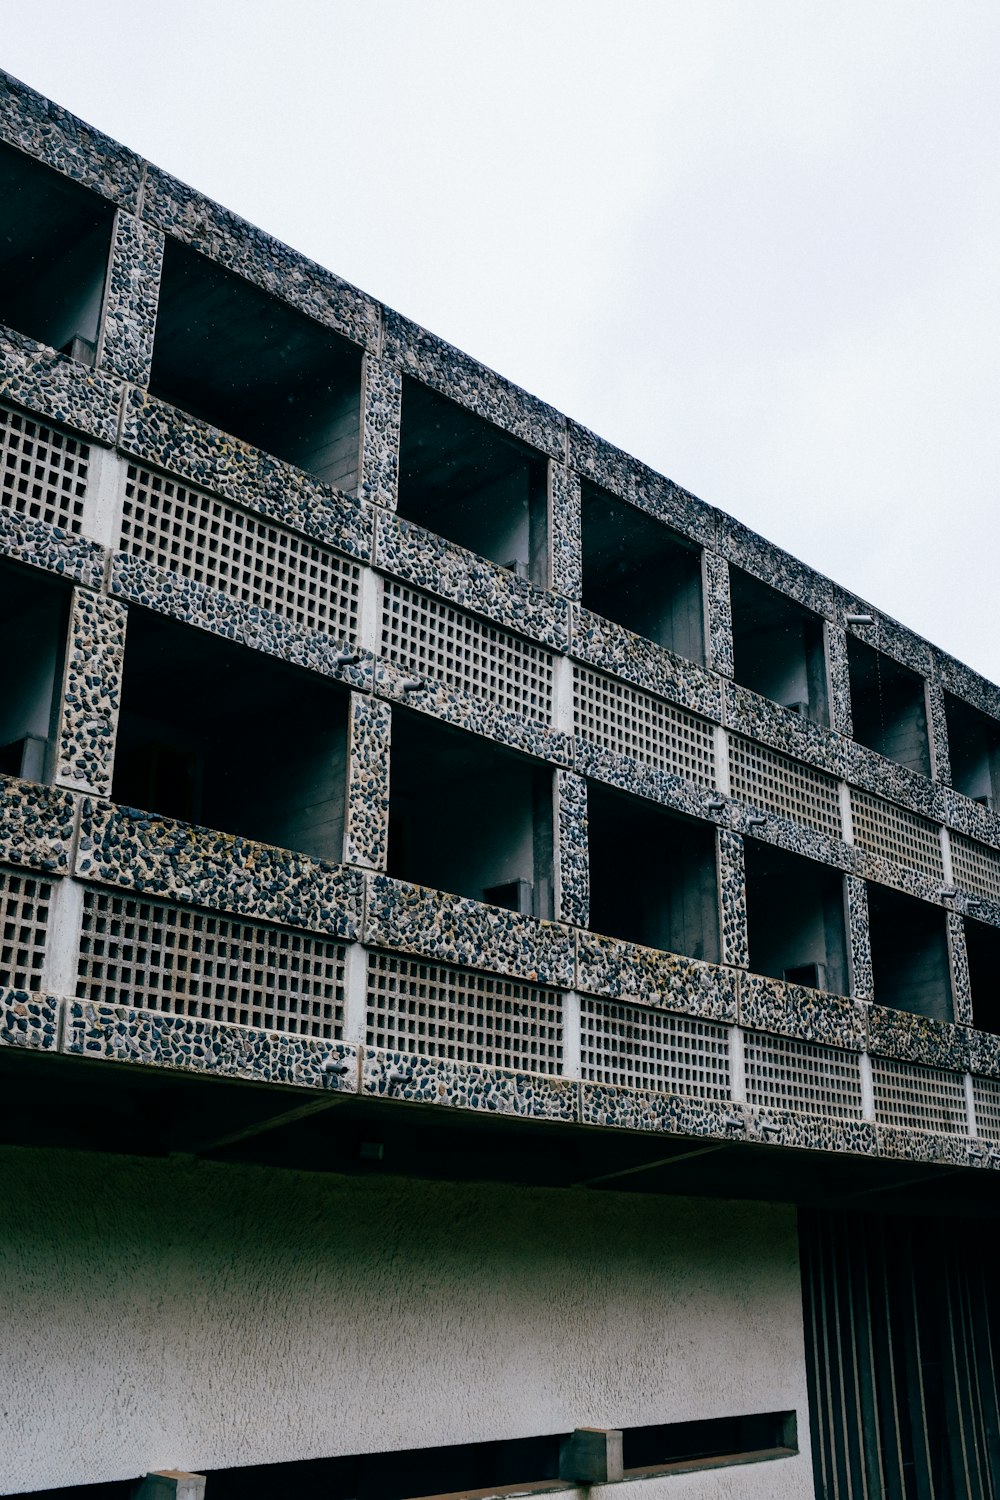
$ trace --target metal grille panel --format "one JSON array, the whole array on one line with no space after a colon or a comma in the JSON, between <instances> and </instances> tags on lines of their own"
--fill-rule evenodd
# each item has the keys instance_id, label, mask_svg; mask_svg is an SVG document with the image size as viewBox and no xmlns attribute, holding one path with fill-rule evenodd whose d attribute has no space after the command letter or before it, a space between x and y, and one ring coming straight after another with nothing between
<instances>
[{"instance_id":1,"label":"metal grille panel","mask_svg":"<svg viewBox=\"0 0 1000 1500\"><path fill-rule=\"evenodd\" d=\"M160 570L173 572L253 606L263 607L294 621L297 625L354 641L357 630L360 570L358 565L303 537L233 507L212 496L135 465L129 465L122 519L121 548Z\"/></svg>"},{"instance_id":2,"label":"metal grille panel","mask_svg":"<svg viewBox=\"0 0 1000 1500\"><path fill-rule=\"evenodd\" d=\"M957 1073L875 1056L871 1059L876 1117L880 1123L899 1127L963 1135L968 1133L968 1119L963 1075Z\"/></svg>"},{"instance_id":3,"label":"metal grille panel","mask_svg":"<svg viewBox=\"0 0 1000 1500\"><path fill-rule=\"evenodd\" d=\"M850 795L855 844L868 852L897 864L919 871L935 879L944 879L940 834L936 825L911 812L852 788Z\"/></svg>"},{"instance_id":4,"label":"metal grille panel","mask_svg":"<svg viewBox=\"0 0 1000 1500\"><path fill-rule=\"evenodd\" d=\"M33 874L0 867L0 986L21 990L36 990L41 986L52 886L52 882Z\"/></svg>"},{"instance_id":5,"label":"metal grille panel","mask_svg":"<svg viewBox=\"0 0 1000 1500\"><path fill-rule=\"evenodd\" d=\"M0 408L0 499L4 505L22 515L54 525L76 534L80 534L89 460L89 447L75 438L37 422L19 413Z\"/></svg>"},{"instance_id":6,"label":"metal grille panel","mask_svg":"<svg viewBox=\"0 0 1000 1500\"><path fill-rule=\"evenodd\" d=\"M552 680L552 658L547 651L435 599L387 579L385 586L382 623L383 652L390 660L412 672L437 679L456 691L467 693L515 714L547 723L551 720Z\"/></svg>"},{"instance_id":7,"label":"metal grille panel","mask_svg":"<svg viewBox=\"0 0 1000 1500\"><path fill-rule=\"evenodd\" d=\"M838 839L842 838L842 831L838 784L834 778L776 752L737 736L729 736L729 758L732 795L740 800L768 810L797 823Z\"/></svg>"},{"instance_id":8,"label":"metal grille panel","mask_svg":"<svg viewBox=\"0 0 1000 1500\"><path fill-rule=\"evenodd\" d=\"M729 1030L721 1025L667 1013L654 1009L585 998L581 1002L581 1077L586 1081L672 1092L705 1099L728 1100L730 1088Z\"/></svg>"},{"instance_id":9,"label":"metal grille panel","mask_svg":"<svg viewBox=\"0 0 1000 1500\"><path fill-rule=\"evenodd\" d=\"M977 1078L973 1079L973 1092L977 1131L978 1135L987 1139L1000 1142L1000 1081L992 1079Z\"/></svg>"},{"instance_id":10,"label":"metal grille panel","mask_svg":"<svg viewBox=\"0 0 1000 1500\"><path fill-rule=\"evenodd\" d=\"M1000 854L981 845L959 834L951 833L950 838L953 877L955 884L965 890L993 901L1000 901Z\"/></svg>"},{"instance_id":11,"label":"metal grille panel","mask_svg":"<svg viewBox=\"0 0 1000 1500\"><path fill-rule=\"evenodd\" d=\"M712 726L706 721L603 674L574 665L574 717L576 733L595 744L702 785L715 785L715 752Z\"/></svg>"},{"instance_id":12,"label":"metal grille panel","mask_svg":"<svg viewBox=\"0 0 1000 1500\"><path fill-rule=\"evenodd\" d=\"M863 1119L863 1102L859 1059L855 1052L747 1031L744 1041L746 1096L749 1103L758 1107L784 1109L849 1119Z\"/></svg>"},{"instance_id":13,"label":"metal grille panel","mask_svg":"<svg viewBox=\"0 0 1000 1500\"><path fill-rule=\"evenodd\" d=\"M392 955L375 953L368 956L367 1003L367 1037L369 1046L453 1060L542 1073L559 1073L562 1060L562 1000L557 992L487 974L461 970Z\"/></svg>"},{"instance_id":14,"label":"metal grille panel","mask_svg":"<svg viewBox=\"0 0 1000 1500\"><path fill-rule=\"evenodd\" d=\"M319 936L242 921L219 914L90 889L85 894L77 986L77 998L153 1009L177 1015L336 1040L342 1038L346 949Z\"/></svg>"}]
</instances>

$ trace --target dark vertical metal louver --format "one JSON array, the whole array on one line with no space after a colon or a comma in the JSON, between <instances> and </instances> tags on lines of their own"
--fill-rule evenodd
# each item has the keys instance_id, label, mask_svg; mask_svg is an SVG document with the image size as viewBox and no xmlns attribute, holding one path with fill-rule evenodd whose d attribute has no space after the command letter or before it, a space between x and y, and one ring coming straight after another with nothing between
<instances>
[{"instance_id":1,"label":"dark vertical metal louver","mask_svg":"<svg viewBox=\"0 0 1000 1500\"><path fill-rule=\"evenodd\" d=\"M1000 1413L994 1352L1000 1345L1000 1288L990 1227L971 1221L918 1220L809 1211L801 1216L802 1273L813 1454L817 1500L1000 1500Z\"/></svg>"}]
</instances>

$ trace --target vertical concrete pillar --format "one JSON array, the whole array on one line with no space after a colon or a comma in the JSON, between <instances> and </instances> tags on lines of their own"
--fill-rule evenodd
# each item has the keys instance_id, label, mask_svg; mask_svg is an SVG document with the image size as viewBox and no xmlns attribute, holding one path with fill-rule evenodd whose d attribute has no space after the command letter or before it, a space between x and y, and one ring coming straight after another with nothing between
<instances>
[{"instance_id":1,"label":"vertical concrete pillar","mask_svg":"<svg viewBox=\"0 0 1000 1500\"><path fill-rule=\"evenodd\" d=\"M127 480L128 461L111 449L91 445L86 491L83 504L82 531L85 536L111 549L117 549L120 540L122 508Z\"/></svg>"},{"instance_id":2,"label":"vertical concrete pillar","mask_svg":"<svg viewBox=\"0 0 1000 1500\"><path fill-rule=\"evenodd\" d=\"M720 829L718 833L718 881L720 901L720 923L722 963L745 969L749 964L744 846L742 836L728 829Z\"/></svg>"},{"instance_id":3,"label":"vertical concrete pillar","mask_svg":"<svg viewBox=\"0 0 1000 1500\"><path fill-rule=\"evenodd\" d=\"M731 678L734 672L733 630L729 567L726 559L716 552L706 549L703 554L703 591L705 607L706 666L724 676Z\"/></svg>"},{"instance_id":4,"label":"vertical concrete pillar","mask_svg":"<svg viewBox=\"0 0 1000 1500\"><path fill-rule=\"evenodd\" d=\"M120 700L128 609L119 601L78 588L74 590L59 715L57 739L56 784L102 797L110 797Z\"/></svg>"},{"instance_id":5,"label":"vertical concrete pillar","mask_svg":"<svg viewBox=\"0 0 1000 1500\"><path fill-rule=\"evenodd\" d=\"M849 943L849 956L851 976L851 994L857 998L867 1000L873 999L873 981L867 889L865 881L857 876L847 875L845 879L845 896Z\"/></svg>"},{"instance_id":6,"label":"vertical concrete pillar","mask_svg":"<svg viewBox=\"0 0 1000 1500\"><path fill-rule=\"evenodd\" d=\"M928 721L928 733L930 744L932 768L932 775L939 783L950 786L952 782L952 776L945 708L944 692L939 682L931 681L926 684L926 690Z\"/></svg>"},{"instance_id":7,"label":"vertical concrete pillar","mask_svg":"<svg viewBox=\"0 0 1000 1500\"><path fill-rule=\"evenodd\" d=\"M362 384L361 443L359 497L394 511L397 503L402 377L398 369L373 353L364 356Z\"/></svg>"},{"instance_id":8,"label":"vertical concrete pillar","mask_svg":"<svg viewBox=\"0 0 1000 1500\"><path fill-rule=\"evenodd\" d=\"M555 818L555 920L584 927L589 923L589 866L587 828L587 786L584 778L567 770L557 769L554 776Z\"/></svg>"},{"instance_id":9,"label":"vertical concrete pillar","mask_svg":"<svg viewBox=\"0 0 1000 1500\"><path fill-rule=\"evenodd\" d=\"M385 871L387 861L389 790L389 757L391 733L391 710L389 705L366 694L352 693L350 700L348 734L347 781L347 804L345 825L344 858L345 862Z\"/></svg>"},{"instance_id":10,"label":"vertical concrete pillar","mask_svg":"<svg viewBox=\"0 0 1000 1500\"><path fill-rule=\"evenodd\" d=\"M828 622L825 629L830 688L830 722L833 729L847 736L853 736L853 723L847 650L847 633L843 626Z\"/></svg>"},{"instance_id":11,"label":"vertical concrete pillar","mask_svg":"<svg viewBox=\"0 0 1000 1500\"><path fill-rule=\"evenodd\" d=\"M47 927L42 980L42 988L45 993L60 997L71 997L75 995L84 899L84 886L69 878L64 878L53 882Z\"/></svg>"},{"instance_id":12,"label":"vertical concrete pillar","mask_svg":"<svg viewBox=\"0 0 1000 1500\"><path fill-rule=\"evenodd\" d=\"M570 600L579 601L582 596L582 541L581 518L582 510L580 478L577 474L556 460L550 460L548 468L549 575L551 588Z\"/></svg>"},{"instance_id":13,"label":"vertical concrete pillar","mask_svg":"<svg viewBox=\"0 0 1000 1500\"><path fill-rule=\"evenodd\" d=\"M99 366L145 389L149 383L164 243L164 235L133 215L119 209L113 239L103 321L98 351Z\"/></svg>"},{"instance_id":14,"label":"vertical concrete pillar","mask_svg":"<svg viewBox=\"0 0 1000 1500\"><path fill-rule=\"evenodd\" d=\"M974 1022L964 920L961 912L948 910L946 914L946 926L950 963L954 1018L957 1023L972 1026Z\"/></svg>"}]
</instances>

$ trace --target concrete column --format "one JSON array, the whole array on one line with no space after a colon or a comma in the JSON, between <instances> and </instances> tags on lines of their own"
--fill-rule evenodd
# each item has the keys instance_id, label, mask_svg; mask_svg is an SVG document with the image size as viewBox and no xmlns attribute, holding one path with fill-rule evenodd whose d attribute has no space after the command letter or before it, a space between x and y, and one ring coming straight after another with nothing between
<instances>
[{"instance_id":1,"label":"concrete column","mask_svg":"<svg viewBox=\"0 0 1000 1500\"><path fill-rule=\"evenodd\" d=\"M45 993L64 998L75 995L84 897L84 886L68 877L53 882L46 936L42 988Z\"/></svg>"},{"instance_id":2,"label":"concrete column","mask_svg":"<svg viewBox=\"0 0 1000 1500\"><path fill-rule=\"evenodd\" d=\"M957 1023L972 1026L974 1021L964 922L962 914L958 911L946 910L946 926L950 964L954 1019Z\"/></svg>"},{"instance_id":3,"label":"concrete column","mask_svg":"<svg viewBox=\"0 0 1000 1500\"><path fill-rule=\"evenodd\" d=\"M950 786L952 782L952 775L945 709L944 692L939 683L933 681L925 683L928 721L928 733L931 753L932 775L939 783Z\"/></svg>"},{"instance_id":4,"label":"concrete column","mask_svg":"<svg viewBox=\"0 0 1000 1500\"><path fill-rule=\"evenodd\" d=\"M96 443L91 448L81 530L85 536L111 549L118 549L120 540L122 507L127 479L128 461L111 449L99 447Z\"/></svg>"},{"instance_id":5,"label":"concrete column","mask_svg":"<svg viewBox=\"0 0 1000 1500\"><path fill-rule=\"evenodd\" d=\"M149 384L164 242L163 233L119 208L113 237L102 327L98 349L98 364L103 368L145 389Z\"/></svg>"},{"instance_id":6,"label":"concrete column","mask_svg":"<svg viewBox=\"0 0 1000 1500\"><path fill-rule=\"evenodd\" d=\"M402 375L396 367L372 353L367 353L363 361L359 498L394 510L397 502L401 406Z\"/></svg>"},{"instance_id":7,"label":"concrete column","mask_svg":"<svg viewBox=\"0 0 1000 1500\"><path fill-rule=\"evenodd\" d=\"M120 700L128 609L118 601L77 587L74 591L58 721L56 784L107 798L110 794Z\"/></svg>"},{"instance_id":8,"label":"concrete column","mask_svg":"<svg viewBox=\"0 0 1000 1500\"><path fill-rule=\"evenodd\" d=\"M722 963L745 969L749 964L747 923L744 846L742 836L728 829L719 829L717 851Z\"/></svg>"},{"instance_id":9,"label":"concrete column","mask_svg":"<svg viewBox=\"0 0 1000 1500\"><path fill-rule=\"evenodd\" d=\"M344 1042L361 1047L365 1046L367 1033L367 952L360 943L352 943L346 950L344 1023Z\"/></svg>"},{"instance_id":10,"label":"concrete column","mask_svg":"<svg viewBox=\"0 0 1000 1500\"><path fill-rule=\"evenodd\" d=\"M579 476L555 460L550 460L548 470L549 575L551 588L571 600L578 601L582 598L582 563L581 488Z\"/></svg>"},{"instance_id":11,"label":"concrete column","mask_svg":"<svg viewBox=\"0 0 1000 1500\"><path fill-rule=\"evenodd\" d=\"M832 729L853 738L853 723L847 650L847 633L844 626L828 622L825 631L830 688L830 721Z\"/></svg>"},{"instance_id":12,"label":"concrete column","mask_svg":"<svg viewBox=\"0 0 1000 1500\"><path fill-rule=\"evenodd\" d=\"M873 981L867 888L865 881L857 876L847 875L845 879L845 901L849 940L849 957L851 977L851 994L857 998L868 1000L873 999Z\"/></svg>"},{"instance_id":13,"label":"concrete column","mask_svg":"<svg viewBox=\"0 0 1000 1500\"><path fill-rule=\"evenodd\" d=\"M732 678L734 671L733 631L729 567L727 560L719 554L706 549L703 554L703 593L705 609L706 666L724 676Z\"/></svg>"},{"instance_id":14,"label":"concrete column","mask_svg":"<svg viewBox=\"0 0 1000 1500\"><path fill-rule=\"evenodd\" d=\"M387 863L389 793L389 762L391 731L391 709L389 705L368 695L354 692L350 698L348 733L347 786L344 855L345 862L384 871Z\"/></svg>"},{"instance_id":15,"label":"concrete column","mask_svg":"<svg viewBox=\"0 0 1000 1500\"><path fill-rule=\"evenodd\" d=\"M563 1012L562 1077L580 1079L582 1064L581 1057L582 1049L581 1002L579 995L575 992L566 992L563 996Z\"/></svg>"},{"instance_id":16,"label":"concrete column","mask_svg":"<svg viewBox=\"0 0 1000 1500\"><path fill-rule=\"evenodd\" d=\"M555 882L555 920L586 928L589 922L589 860L587 830L587 787L585 779L570 771L557 769L554 776Z\"/></svg>"}]
</instances>

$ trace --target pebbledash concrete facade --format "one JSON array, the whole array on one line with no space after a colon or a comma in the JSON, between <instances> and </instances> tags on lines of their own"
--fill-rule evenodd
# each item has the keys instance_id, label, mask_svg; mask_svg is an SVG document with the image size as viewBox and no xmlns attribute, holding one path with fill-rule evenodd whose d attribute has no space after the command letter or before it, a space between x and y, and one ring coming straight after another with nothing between
<instances>
[{"instance_id":1,"label":"pebbledash concrete facade","mask_svg":"<svg viewBox=\"0 0 1000 1500\"><path fill-rule=\"evenodd\" d=\"M592 1485L593 1496L729 1500L996 1494L1000 1478L989 1335L1000 1328L986 1266L1000 1164L1000 690L884 615L564 416L0 74L0 1066L3 1076L3 1493L145 1494L391 1496Z\"/></svg>"}]
</instances>

